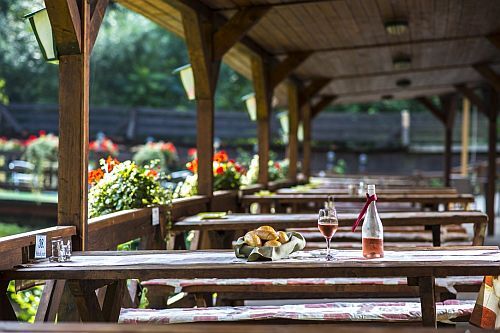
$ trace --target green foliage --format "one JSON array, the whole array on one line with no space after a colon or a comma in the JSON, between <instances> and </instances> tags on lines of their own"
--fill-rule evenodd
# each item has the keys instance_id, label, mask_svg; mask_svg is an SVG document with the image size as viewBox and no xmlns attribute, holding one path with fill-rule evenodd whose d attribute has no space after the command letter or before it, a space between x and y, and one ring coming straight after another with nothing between
<instances>
[{"instance_id":1,"label":"green foliage","mask_svg":"<svg viewBox=\"0 0 500 333\"><path fill-rule=\"evenodd\" d=\"M91 187L89 191L89 213L90 217L96 217L118 211L155 205L167 204L172 195L170 190L163 188L160 183L161 178L155 169L155 165L149 165L145 167L141 167L130 161L126 161L115 166ZM108 167L102 159L103 170L107 171Z\"/></svg>"},{"instance_id":2,"label":"green foliage","mask_svg":"<svg viewBox=\"0 0 500 333\"><path fill-rule=\"evenodd\" d=\"M0 237L17 234L29 231L29 228L22 226L16 225L18 224L2 223L0 221Z\"/></svg>"},{"instance_id":3,"label":"green foliage","mask_svg":"<svg viewBox=\"0 0 500 333\"><path fill-rule=\"evenodd\" d=\"M160 168L163 172L168 172L176 170L179 166L179 158L175 146L170 142L161 142L151 142L147 143L136 148L137 152L134 154L133 159L138 165L145 166L151 163L151 161L157 160Z\"/></svg>"},{"instance_id":4,"label":"green foliage","mask_svg":"<svg viewBox=\"0 0 500 333\"><path fill-rule=\"evenodd\" d=\"M7 293L11 299L18 308L17 315L19 321L30 322L34 322L35 317L43 290L43 287L39 286L34 287L27 290L22 291L15 293L15 282L11 281L8 288Z\"/></svg>"},{"instance_id":5,"label":"green foliage","mask_svg":"<svg viewBox=\"0 0 500 333\"><path fill-rule=\"evenodd\" d=\"M5 91L5 87L6 83L5 80L0 78L0 104L7 105L9 104L9 99Z\"/></svg>"},{"instance_id":6,"label":"green foliage","mask_svg":"<svg viewBox=\"0 0 500 333\"><path fill-rule=\"evenodd\" d=\"M43 172L51 163L56 163L58 160L58 137L51 134L46 135L42 133L38 138L34 138L30 139L27 143L26 150L23 156L25 160L33 164L35 173L39 179L39 184L41 179Z\"/></svg>"}]
</instances>

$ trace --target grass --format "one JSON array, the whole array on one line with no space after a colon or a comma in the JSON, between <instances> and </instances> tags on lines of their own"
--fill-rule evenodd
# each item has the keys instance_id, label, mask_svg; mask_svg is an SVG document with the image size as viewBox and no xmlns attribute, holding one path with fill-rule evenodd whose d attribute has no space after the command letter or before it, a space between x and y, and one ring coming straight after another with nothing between
<instances>
[{"instance_id":1,"label":"grass","mask_svg":"<svg viewBox=\"0 0 500 333\"><path fill-rule=\"evenodd\" d=\"M30 228L22 226L20 226L16 224L4 223L0 222L0 237L2 237L21 233L26 232L31 230Z\"/></svg>"},{"instance_id":2,"label":"grass","mask_svg":"<svg viewBox=\"0 0 500 333\"><path fill-rule=\"evenodd\" d=\"M0 190L0 200L28 201L44 203L53 203L57 204L57 193L35 192L22 192L16 191Z\"/></svg>"}]
</instances>

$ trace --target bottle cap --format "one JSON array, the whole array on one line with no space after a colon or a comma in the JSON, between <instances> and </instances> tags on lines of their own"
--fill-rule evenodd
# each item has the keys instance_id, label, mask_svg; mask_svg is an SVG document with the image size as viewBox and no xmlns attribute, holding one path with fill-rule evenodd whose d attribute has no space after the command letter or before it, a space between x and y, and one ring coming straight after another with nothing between
<instances>
[{"instance_id":1,"label":"bottle cap","mask_svg":"<svg viewBox=\"0 0 500 333\"><path fill-rule=\"evenodd\" d=\"M370 196L371 195L375 194L375 185L373 184L371 184L367 186L367 192Z\"/></svg>"}]
</instances>

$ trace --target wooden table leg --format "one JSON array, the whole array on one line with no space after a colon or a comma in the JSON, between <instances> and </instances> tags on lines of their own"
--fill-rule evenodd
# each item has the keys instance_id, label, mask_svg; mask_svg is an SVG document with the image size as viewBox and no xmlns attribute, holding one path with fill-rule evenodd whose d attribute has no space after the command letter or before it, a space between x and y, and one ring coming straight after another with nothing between
<instances>
[{"instance_id":1,"label":"wooden table leg","mask_svg":"<svg viewBox=\"0 0 500 333\"><path fill-rule=\"evenodd\" d=\"M7 291L10 281L8 280L0 280L0 320L5 321L16 321L18 320L14 310L10 302L10 299L7 295Z\"/></svg>"},{"instance_id":2,"label":"wooden table leg","mask_svg":"<svg viewBox=\"0 0 500 333\"><path fill-rule=\"evenodd\" d=\"M82 321L85 322L104 322L103 314L99 304L98 298L95 292L97 288L93 281L79 280L68 280L67 282L72 294L73 295Z\"/></svg>"},{"instance_id":3,"label":"wooden table leg","mask_svg":"<svg viewBox=\"0 0 500 333\"><path fill-rule=\"evenodd\" d=\"M126 280L119 280L107 286L106 292L103 305L102 310L103 319L108 322L117 322L119 318L121 308L123 301L124 296L127 289L127 285Z\"/></svg>"},{"instance_id":4,"label":"wooden table leg","mask_svg":"<svg viewBox=\"0 0 500 333\"><path fill-rule=\"evenodd\" d=\"M423 326L428 327L437 327L436 309L435 290L435 281L434 277L419 277L418 279L421 307Z\"/></svg>"},{"instance_id":5,"label":"wooden table leg","mask_svg":"<svg viewBox=\"0 0 500 333\"><path fill-rule=\"evenodd\" d=\"M48 280L45 284L35 318L35 322L54 322L60 306L63 293L65 285L65 280Z\"/></svg>"},{"instance_id":6,"label":"wooden table leg","mask_svg":"<svg viewBox=\"0 0 500 333\"><path fill-rule=\"evenodd\" d=\"M438 247L441 246L441 226L439 225L432 225L431 227L432 233L432 237L433 245L434 247Z\"/></svg>"}]
</instances>

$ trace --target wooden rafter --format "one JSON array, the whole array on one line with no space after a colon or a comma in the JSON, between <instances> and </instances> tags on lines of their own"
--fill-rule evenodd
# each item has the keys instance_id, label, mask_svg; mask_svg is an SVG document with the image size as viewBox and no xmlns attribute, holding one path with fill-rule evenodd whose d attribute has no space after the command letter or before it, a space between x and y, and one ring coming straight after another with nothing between
<instances>
[{"instance_id":1,"label":"wooden rafter","mask_svg":"<svg viewBox=\"0 0 500 333\"><path fill-rule=\"evenodd\" d=\"M81 39L81 23L80 12L76 0L45 0L45 4L47 9L51 24L53 33L55 37L57 48L59 55L68 55L79 54L82 52Z\"/></svg>"},{"instance_id":2,"label":"wooden rafter","mask_svg":"<svg viewBox=\"0 0 500 333\"><path fill-rule=\"evenodd\" d=\"M311 118L313 118L317 116L322 110L333 102L337 97L336 95L323 95L319 101L311 107Z\"/></svg>"},{"instance_id":3,"label":"wooden rafter","mask_svg":"<svg viewBox=\"0 0 500 333\"><path fill-rule=\"evenodd\" d=\"M312 5L319 4L327 2L327 3L331 3L337 1L345 1L343 0L290 0L286 2L273 3L269 5L273 7L274 8L280 8L301 5ZM216 11L220 11L237 10L241 8L251 8L258 7L261 5L257 5L247 4L249 5L235 6L228 6L221 8L217 8Z\"/></svg>"},{"instance_id":4,"label":"wooden rafter","mask_svg":"<svg viewBox=\"0 0 500 333\"><path fill-rule=\"evenodd\" d=\"M299 53L289 54L286 58L277 64L273 66L270 79L271 87L275 87L287 77L308 58L312 54L308 52L301 52Z\"/></svg>"},{"instance_id":5,"label":"wooden rafter","mask_svg":"<svg viewBox=\"0 0 500 333\"><path fill-rule=\"evenodd\" d=\"M488 114L488 109L485 103L481 97L474 92L474 90L468 87L464 84L459 84L461 85L455 85L456 90L466 97L470 102L476 106L479 111L486 115Z\"/></svg>"},{"instance_id":6,"label":"wooden rafter","mask_svg":"<svg viewBox=\"0 0 500 333\"><path fill-rule=\"evenodd\" d=\"M314 79L301 91L299 100L300 106L302 106L306 104L311 98L317 94L332 81L328 78L317 78L319 79Z\"/></svg>"},{"instance_id":7,"label":"wooden rafter","mask_svg":"<svg viewBox=\"0 0 500 333\"><path fill-rule=\"evenodd\" d=\"M439 96L441 107L442 113L445 120L445 126L448 128L454 127L453 126L455 120L456 110L456 94L454 93L447 93L449 94L444 94Z\"/></svg>"},{"instance_id":8,"label":"wooden rafter","mask_svg":"<svg viewBox=\"0 0 500 333\"><path fill-rule=\"evenodd\" d=\"M104 18L107 6L108 6L109 0L91 0L91 8L90 13L91 17L90 28L90 50L92 51L100 29L100 27Z\"/></svg>"},{"instance_id":9,"label":"wooden rafter","mask_svg":"<svg viewBox=\"0 0 500 333\"><path fill-rule=\"evenodd\" d=\"M223 55L235 44L269 11L270 7L262 6L257 7L252 7L241 9L235 14L223 25L219 27L213 38L214 40L214 59L222 59Z\"/></svg>"},{"instance_id":10,"label":"wooden rafter","mask_svg":"<svg viewBox=\"0 0 500 333\"><path fill-rule=\"evenodd\" d=\"M476 64L478 65L473 65L473 67L482 77L486 79L491 86L498 92L500 92L500 75L497 74L489 65L485 64Z\"/></svg>"},{"instance_id":11,"label":"wooden rafter","mask_svg":"<svg viewBox=\"0 0 500 333\"><path fill-rule=\"evenodd\" d=\"M424 106L438 119L445 125L446 124L446 120L444 112L431 101L428 97L422 96L421 97L417 97L415 100L422 104Z\"/></svg>"}]
</instances>

